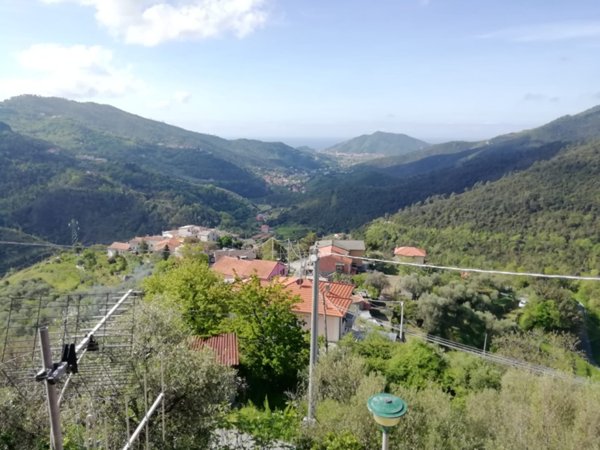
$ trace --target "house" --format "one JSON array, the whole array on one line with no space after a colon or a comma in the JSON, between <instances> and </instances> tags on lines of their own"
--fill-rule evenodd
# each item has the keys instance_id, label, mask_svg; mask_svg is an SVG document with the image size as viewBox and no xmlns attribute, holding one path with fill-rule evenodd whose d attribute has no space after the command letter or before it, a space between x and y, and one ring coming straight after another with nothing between
<instances>
[{"instance_id":1,"label":"house","mask_svg":"<svg viewBox=\"0 0 600 450\"><path fill-rule=\"evenodd\" d=\"M320 270L321 274L327 274L325 267L331 268L333 264L340 264L339 268L343 269L347 260L351 261L350 267L348 271L342 273L356 273L362 270L363 261L359 258L364 257L366 248L363 240L350 240L332 239L330 240L322 240L317 242L320 259ZM338 258L329 259L329 261L322 261L328 256L337 256ZM339 257L345 257L345 259Z\"/></svg>"},{"instance_id":2,"label":"house","mask_svg":"<svg viewBox=\"0 0 600 450\"><path fill-rule=\"evenodd\" d=\"M219 239L219 235L216 230L212 229L204 228L198 231L196 237L202 242L215 242Z\"/></svg>"},{"instance_id":3,"label":"house","mask_svg":"<svg viewBox=\"0 0 600 450\"><path fill-rule=\"evenodd\" d=\"M200 226L196 225L187 225L181 227L177 230L168 231L162 234L167 233L173 235L174 231L177 236L184 238L196 238L202 242L215 242L218 240L219 236L218 232L214 229Z\"/></svg>"},{"instance_id":4,"label":"house","mask_svg":"<svg viewBox=\"0 0 600 450\"><path fill-rule=\"evenodd\" d=\"M223 256L211 267L215 272L220 273L228 281L233 281L237 278L245 279L255 275L261 280L268 281L278 276L287 276L287 269L286 265L279 261L256 260L246 260L227 256Z\"/></svg>"},{"instance_id":5,"label":"house","mask_svg":"<svg viewBox=\"0 0 600 450\"><path fill-rule=\"evenodd\" d=\"M319 282L320 297L318 303L318 335L325 337L330 342L336 342L351 329L354 315L349 310L353 302L352 293L354 288L352 284L332 282ZM303 323L305 329L310 329L313 297L313 281L309 279L288 278L280 281L284 286L285 290L293 295L299 302L293 305L292 310Z\"/></svg>"},{"instance_id":6,"label":"house","mask_svg":"<svg viewBox=\"0 0 600 450\"><path fill-rule=\"evenodd\" d=\"M180 236L177 229L174 230L170 230L164 231L162 232L162 236L166 238L172 238Z\"/></svg>"},{"instance_id":7,"label":"house","mask_svg":"<svg viewBox=\"0 0 600 450\"><path fill-rule=\"evenodd\" d=\"M163 252L167 248L172 255L179 247L183 245L183 238L172 237L174 238L167 238L155 243L152 247L152 252Z\"/></svg>"},{"instance_id":8,"label":"house","mask_svg":"<svg viewBox=\"0 0 600 450\"><path fill-rule=\"evenodd\" d=\"M410 262L420 264L424 264L427 254L425 250L420 248L403 246L404 247L396 247L394 251L394 258L399 261Z\"/></svg>"},{"instance_id":9,"label":"house","mask_svg":"<svg viewBox=\"0 0 600 450\"><path fill-rule=\"evenodd\" d=\"M354 260L348 257L334 254L319 257L319 275L327 277L335 273L346 274L356 274L356 266L353 265Z\"/></svg>"},{"instance_id":10,"label":"house","mask_svg":"<svg viewBox=\"0 0 600 450\"><path fill-rule=\"evenodd\" d=\"M256 259L256 251L249 249L223 249L219 250L215 250L212 254L212 259L214 263L225 256L233 257L234 258L248 260L252 260Z\"/></svg>"},{"instance_id":11,"label":"house","mask_svg":"<svg viewBox=\"0 0 600 450\"><path fill-rule=\"evenodd\" d=\"M116 256L130 251L131 247L129 243L121 242L113 242L107 249L107 255L110 259Z\"/></svg>"},{"instance_id":12,"label":"house","mask_svg":"<svg viewBox=\"0 0 600 450\"><path fill-rule=\"evenodd\" d=\"M147 247L146 252L154 252L158 251L157 248L160 248L162 244L167 238L161 235L155 235L153 236L135 237L129 241L129 243L132 252L138 253L142 251L144 243Z\"/></svg>"},{"instance_id":13,"label":"house","mask_svg":"<svg viewBox=\"0 0 600 450\"><path fill-rule=\"evenodd\" d=\"M197 350L208 348L214 352L217 362L225 366L239 366L239 345L237 337L235 333L227 333L207 338L203 338L196 336L190 340L190 348Z\"/></svg>"},{"instance_id":14,"label":"house","mask_svg":"<svg viewBox=\"0 0 600 450\"><path fill-rule=\"evenodd\" d=\"M177 231L178 236L183 237L196 237L197 233L200 229L200 227L196 225L188 225L180 227Z\"/></svg>"}]
</instances>

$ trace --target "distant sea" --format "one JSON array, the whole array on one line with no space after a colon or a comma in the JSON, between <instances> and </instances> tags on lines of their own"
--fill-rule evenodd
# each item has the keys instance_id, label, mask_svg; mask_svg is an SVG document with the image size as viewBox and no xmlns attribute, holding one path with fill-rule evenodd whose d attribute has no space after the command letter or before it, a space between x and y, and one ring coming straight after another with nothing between
<instances>
[{"instance_id":1,"label":"distant sea","mask_svg":"<svg viewBox=\"0 0 600 450\"><path fill-rule=\"evenodd\" d=\"M288 145L296 148L306 146L318 151L323 150L336 144L351 139L348 137L343 137L339 138L334 137L326 138L327 137L319 138L284 137L267 137L263 138L257 138L263 141L272 142L282 142Z\"/></svg>"}]
</instances>

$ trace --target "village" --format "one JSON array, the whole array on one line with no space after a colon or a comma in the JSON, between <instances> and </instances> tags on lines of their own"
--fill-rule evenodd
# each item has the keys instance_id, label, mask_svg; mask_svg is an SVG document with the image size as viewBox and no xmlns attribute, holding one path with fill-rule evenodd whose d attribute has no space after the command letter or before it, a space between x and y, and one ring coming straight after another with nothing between
<instances>
[{"instance_id":1,"label":"village","mask_svg":"<svg viewBox=\"0 0 600 450\"><path fill-rule=\"evenodd\" d=\"M306 330L310 332L314 263L307 255L294 261L260 259L262 248L275 240L267 225L262 224L260 234L251 239L242 240L237 236L222 230L195 225L186 225L175 229L164 231L159 235L135 237L126 242L113 242L107 249L107 256L111 258L129 253L140 254L156 254L181 258L189 247L200 247L207 256L211 270L218 274L227 282L246 281L255 275L264 286L273 282L280 283L289 294L297 300L292 309ZM315 242L318 253L318 268L320 300L318 304L318 335L329 344L335 344L346 334L359 331L355 326L356 318L360 317L374 324L384 325L388 318L379 314L375 319L370 313L373 301L365 290L357 289L351 281L351 276L371 270L369 263L364 260L366 248L364 240L338 239L339 235L334 235L332 239L326 239ZM239 364L238 342L235 335L229 333L193 341L193 347L200 348L207 346L215 351L217 359L223 364L234 366ZM423 264L427 255L424 249L403 246L394 249L394 259L405 262Z\"/></svg>"}]
</instances>

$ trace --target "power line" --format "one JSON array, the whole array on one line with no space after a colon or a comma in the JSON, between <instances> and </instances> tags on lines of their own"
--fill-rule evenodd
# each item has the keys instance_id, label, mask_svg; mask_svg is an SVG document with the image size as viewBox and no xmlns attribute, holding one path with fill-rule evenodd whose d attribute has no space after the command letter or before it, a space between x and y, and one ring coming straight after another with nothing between
<instances>
[{"instance_id":1,"label":"power line","mask_svg":"<svg viewBox=\"0 0 600 450\"><path fill-rule=\"evenodd\" d=\"M476 356L494 363L528 371L534 373L553 377L581 384L594 381L590 379L570 374L545 366L531 363L521 360L504 356L496 353L491 353L478 348L470 346L454 341L426 333L408 330L404 327L403 333L424 340L427 342L435 344L458 351ZM380 326L393 331L401 331L398 327L378 322ZM372 328L376 325L367 323Z\"/></svg>"},{"instance_id":2,"label":"power line","mask_svg":"<svg viewBox=\"0 0 600 450\"><path fill-rule=\"evenodd\" d=\"M463 272L469 272L501 275L516 276L523 276L539 278L576 280L589 281L600 281L600 277L596 276L583 276L569 275L547 274L527 272L520 272L504 271L473 268L465 268L450 266L446 266L427 264L414 263L391 260L346 255L332 252L331 254L337 256L341 256L354 259L372 262L376 262L407 266L421 268L429 268L441 270L445 270Z\"/></svg>"},{"instance_id":3,"label":"power line","mask_svg":"<svg viewBox=\"0 0 600 450\"><path fill-rule=\"evenodd\" d=\"M46 247L59 248L72 248L72 246L66 245L57 244L49 243L29 243L25 242L9 241L0 240L0 245L6 245L29 246Z\"/></svg>"}]
</instances>

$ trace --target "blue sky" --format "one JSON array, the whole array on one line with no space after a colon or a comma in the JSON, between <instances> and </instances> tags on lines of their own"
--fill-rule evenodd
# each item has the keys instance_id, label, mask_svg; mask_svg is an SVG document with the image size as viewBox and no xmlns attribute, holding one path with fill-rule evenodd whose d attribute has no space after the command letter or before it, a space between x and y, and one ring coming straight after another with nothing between
<instances>
[{"instance_id":1,"label":"blue sky","mask_svg":"<svg viewBox=\"0 0 600 450\"><path fill-rule=\"evenodd\" d=\"M187 128L231 138L242 137L283 140L295 145L327 143L379 130L404 133L433 142L455 139L480 139L539 125L565 114L573 114L600 103L600 3L596 0L319 0L3 0L0 4L0 54L0 99L28 92L111 104L127 111Z\"/></svg>"}]
</instances>

